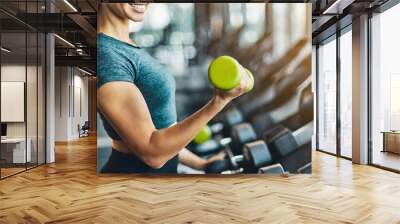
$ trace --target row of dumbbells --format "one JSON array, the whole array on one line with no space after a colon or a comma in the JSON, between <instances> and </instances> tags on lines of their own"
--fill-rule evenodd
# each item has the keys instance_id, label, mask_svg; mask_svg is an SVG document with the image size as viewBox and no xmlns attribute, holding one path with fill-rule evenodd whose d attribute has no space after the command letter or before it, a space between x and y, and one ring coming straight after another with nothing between
<instances>
[{"instance_id":1,"label":"row of dumbbells","mask_svg":"<svg viewBox=\"0 0 400 224\"><path fill-rule=\"evenodd\" d=\"M312 122L312 98L302 102L302 104L294 114L293 111L285 116L280 116L280 119L272 119L270 115L275 113L285 107L285 104L272 110L267 106L265 111L259 109L257 114L252 114L250 123L242 123L246 120L239 109L234 107L225 112L222 121L205 128L198 134L194 140L196 146L192 148L195 153L203 156L207 156L222 150L225 151L225 159L214 163L207 167L206 172L211 173L241 172L252 173L257 172L284 173L285 169L290 172L307 172L307 168L311 160L310 156L305 156L304 161L299 164L286 164L282 165L279 161L283 161L291 154L296 151L301 151L306 154L310 151L310 144L313 127ZM214 84L225 80L219 74L225 73L225 79L230 67L225 68L214 61L211 65L214 65L214 69L210 66L209 74L214 70L214 78L209 77L211 82L218 88L221 88ZM290 130L279 123L292 125ZM291 76L291 80L300 81L292 78ZM213 132L215 137L211 138ZM231 58L222 58L225 60ZM222 61L225 66L226 62Z\"/></svg>"},{"instance_id":2,"label":"row of dumbbells","mask_svg":"<svg viewBox=\"0 0 400 224\"><path fill-rule=\"evenodd\" d=\"M261 139L258 139L256 134L249 124L242 124L235 128L235 132L239 135L231 138L236 140L229 142L233 144L227 143L222 149L225 153L225 159L220 161L216 161L207 167L206 173L258 173L283 173L287 172L294 173L310 172L306 169L311 161L309 156L304 157L304 154L311 153L311 148L310 141L313 129L313 123L311 121L293 132L283 126L279 125L271 130L267 131ZM295 158L303 162L287 163L283 164L288 157L295 152L301 152L302 158Z\"/></svg>"}]
</instances>

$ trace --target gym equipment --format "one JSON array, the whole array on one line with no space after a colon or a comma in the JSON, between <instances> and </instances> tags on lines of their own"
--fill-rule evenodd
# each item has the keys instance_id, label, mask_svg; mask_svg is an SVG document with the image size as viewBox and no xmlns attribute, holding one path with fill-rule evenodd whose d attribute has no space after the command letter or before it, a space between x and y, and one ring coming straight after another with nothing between
<instances>
[{"instance_id":1,"label":"gym equipment","mask_svg":"<svg viewBox=\"0 0 400 224\"><path fill-rule=\"evenodd\" d=\"M239 104L241 110L236 107L229 108L225 111L224 116L220 119L224 124L224 129L223 135L226 136L230 135L230 128L236 124L243 122L248 117L252 117L251 122L255 127L259 127L263 126L262 123L273 124L273 118L269 117L269 111L275 108L278 112L280 106L281 108L286 113L284 106L287 104L297 100L295 96L302 91L301 83L308 83L309 69L310 57L305 57L303 61L301 61L299 67L295 70L295 74L288 74L280 79L273 87L268 90L272 94L268 94L270 99L257 99L242 105ZM256 128L256 133L261 133L260 128ZM263 129L266 130L267 126ZM279 121L280 119L274 119ZM309 88L311 88L309 84Z\"/></svg>"},{"instance_id":2,"label":"gym equipment","mask_svg":"<svg viewBox=\"0 0 400 224\"><path fill-rule=\"evenodd\" d=\"M240 85L242 78L244 77L248 79L247 91L251 91L254 85L254 80L252 75L249 70L242 67L237 60L229 56L219 56L211 62L208 72L209 79L212 85L219 89L224 90L230 90L235 88Z\"/></svg>"},{"instance_id":3,"label":"gym equipment","mask_svg":"<svg viewBox=\"0 0 400 224\"><path fill-rule=\"evenodd\" d=\"M249 69L245 68L246 74L248 77L250 82L248 86L247 87L247 92L250 92L254 87L254 77Z\"/></svg>"},{"instance_id":4,"label":"gym equipment","mask_svg":"<svg viewBox=\"0 0 400 224\"><path fill-rule=\"evenodd\" d=\"M220 139L211 139L199 145L192 150L195 154L200 155L207 155L215 153L219 151L225 147L229 145L235 155L242 153L242 148L245 143L250 142L257 140L257 135L251 125L247 123L243 123L235 126L232 130L231 137L224 138Z\"/></svg>"},{"instance_id":5,"label":"gym equipment","mask_svg":"<svg viewBox=\"0 0 400 224\"><path fill-rule=\"evenodd\" d=\"M218 153L223 147L227 145L227 144L224 143L224 139L220 140L216 139L210 139L210 140L196 146L197 147L190 148L190 150L199 156L206 156L212 154ZM225 138L229 141L230 143L230 139L229 138Z\"/></svg>"},{"instance_id":6,"label":"gym equipment","mask_svg":"<svg viewBox=\"0 0 400 224\"><path fill-rule=\"evenodd\" d=\"M204 156L216 153L220 151L220 150L231 142L231 138L224 138L219 134L223 128L223 124L218 122L213 124L209 126L205 126L196 136L192 142L196 144L190 144L188 147L191 151L200 156Z\"/></svg>"},{"instance_id":7,"label":"gym equipment","mask_svg":"<svg viewBox=\"0 0 400 224\"><path fill-rule=\"evenodd\" d=\"M226 32L225 35L222 35L216 38L213 38L208 45L207 50L208 53L212 55L218 55L222 52L229 52L237 47L241 36L243 31L245 31L245 27L246 26L242 25L241 26L231 31ZM226 36L230 36L227 39Z\"/></svg>"},{"instance_id":8,"label":"gym equipment","mask_svg":"<svg viewBox=\"0 0 400 224\"><path fill-rule=\"evenodd\" d=\"M299 147L311 141L311 139L313 132L313 122L310 122L293 132L286 128L282 129L279 134L276 135L269 139L265 139L270 149L272 154L276 157L281 158L286 156L294 150Z\"/></svg>"},{"instance_id":9,"label":"gym equipment","mask_svg":"<svg viewBox=\"0 0 400 224\"><path fill-rule=\"evenodd\" d=\"M248 118L248 120L257 135L261 135L265 131L272 127L276 124L282 122L291 126L292 131L293 130L299 127L298 124L303 124L307 123L311 119L312 121L313 111L313 101L311 89L311 82L304 87L299 87L296 94L289 98L286 103L280 106L273 109L268 108L264 110L260 110L255 114ZM223 135L227 136L232 134L232 129L237 125L243 122L245 119L242 114L237 108L233 107L228 110L225 114L224 128ZM294 116L298 117L296 118L288 119ZM296 126L293 129L292 126ZM305 96L307 97L305 100Z\"/></svg>"},{"instance_id":10,"label":"gym equipment","mask_svg":"<svg viewBox=\"0 0 400 224\"><path fill-rule=\"evenodd\" d=\"M229 108L225 113L225 123L224 121L225 128L233 126L233 125L241 123L244 119L244 118L242 114L236 107L231 107L233 108Z\"/></svg>"},{"instance_id":11,"label":"gym equipment","mask_svg":"<svg viewBox=\"0 0 400 224\"><path fill-rule=\"evenodd\" d=\"M262 36L255 42L251 45L247 47L243 48L236 48L236 49L233 55L237 56L238 60L241 61L242 65L247 66L245 67L251 66L250 63L254 60L258 61L262 59L265 54L270 52L272 50L273 42L271 32L264 32ZM253 57L249 57L250 54Z\"/></svg>"},{"instance_id":12,"label":"gym equipment","mask_svg":"<svg viewBox=\"0 0 400 224\"><path fill-rule=\"evenodd\" d=\"M257 139L257 135L252 126L248 123L243 123L233 127L231 133L231 137L232 141L230 145L231 145L231 148L235 155L241 153L243 146L245 143L254 141Z\"/></svg>"},{"instance_id":13,"label":"gym equipment","mask_svg":"<svg viewBox=\"0 0 400 224\"><path fill-rule=\"evenodd\" d=\"M89 121L85 121L85 123L81 126L82 125L78 124L78 136L79 138L84 137L88 137L89 135L90 125Z\"/></svg>"},{"instance_id":14,"label":"gym equipment","mask_svg":"<svg viewBox=\"0 0 400 224\"><path fill-rule=\"evenodd\" d=\"M274 134L272 133L266 133L264 137L272 155L275 161L280 163L283 165L284 169L291 173L310 172L312 168L304 168L305 164L309 164L311 161L311 142L313 131L313 121L310 122L298 129L292 132L288 128L277 127L275 131L276 134L272 137L268 134Z\"/></svg>"},{"instance_id":15,"label":"gym equipment","mask_svg":"<svg viewBox=\"0 0 400 224\"><path fill-rule=\"evenodd\" d=\"M295 130L301 127L305 124L313 120L313 96L311 90L311 86L307 86L305 89L301 90L296 97L292 97L293 99L283 106L271 111L260 113L251 118L249 123L242 123L234 125L235 122L240 122L241 114L237 112L236 116L232 116L232 122L231 120L232 127L230 133L224 136L230 136L231 141L230 146L235 155L242 153L243 144L254 141L262 137L265 131L272 130L277 126L283 125L287 127L291 130ZM216 140L213 139L208 142L195 149L194 152L199 155L208 155L217 152L224 147ZM226 139L225 141L224 140L226 146Z\"/></svg>"},{"instance_id":16,"label":"gym equipment","mask_svg":"<svg viewBox=\"0 0 400 224\"><path fill-rule=\"evenodd\" d=\"M282 56L272 63L266 64L268 63L261 61L262 62L258 63L257 72L256 74L259 74L259 72L264 73L261 75L263 78L263 83L268 83L267 79L269 79L266 77L272 77L273 74L277 74L277 72L283 68L296 58L304 48L309 42L309 41L308 37L304 37L300 39L287 50ZM267 68L269 69L264 69Z\"/></svg>"},{"instance_id":17,"label":"gym equipment","mask_svg":"<svg viewBox=\"0 0 400 224\"><path fill-rule=\"evenodd\" d=\"M293 66L302 67L302 63L298 63L299 59L303 58L301 52L308 49L306 48L308 42L308 38L303 38L299 40L291 47L279 58L278 58L271 63L271 60L263 59L266 52L260 51L261 55L263 55L258 61L257 58L253 59L253 57L247 57L245 59L239 58L241 63L252 70L257 76L258 80L262 80L262 82L257 81L254 91L250 94L244 96L236 100L235 104L246 104L251 101L260 99L264 94L269 92L268 90L275 86L278 81L284 77L288 75L292 75L294 73L287 70ZM250 61L247 63L246 59ZM310 75L311 71L307 74ZM271 96L275 96L274 94Z\"/></svg>"},{"instance_id":18,"label":"gym equipment","mask_svg":"<svg viewBox=\"0 0 400 224\"><path fill-rule=\"evenodd\" d=\"M210 127L206 126L204 127L200 130L200 131L195 137L193 141L197 144L201 144L207 141L212 137L212 133Z\"/></svg>"},{"instance_id":19,"label":"gym equipment","mask_svg":"<svg viewBox=\"0 0 400 224\"><path fill-rule=\"evenodd\" d=\"M285 126L291 130L295 130L300 127L299 124L305 124L314 119L313 114L314 116L314 105L313 96L311 95L312 96L307 96L302 103L300 107L299 112L289 117L281 122L279 123Z\"/></svg>"},{"instance_id":20,"label":"gym equipment","mask_svg":"<svg viewBox=\"0 0 400 224\"><path fill-rule=\"evenodd\" d=\"M303 83L307 81L311 75L311 56L309 55L303 59L292 73L284 73L274 82L269 82L275 84L266 90L265 89L255 88L251 99L247 99L247 102L241 101L241 104L239 104L239 108L241 108L241 112L247 117L251 117L252 115L257 113L261 111L270 110L274 108L278 107L286 103L292 96L296 94L298 87Z\"/></svg>"},{"instance_id":21,"label":"gym equipment","mask_svg":"<svg viewBox=\"0 0 400 224\"><path fill-rule=\"evenodd\" d=\"M220 161L216 161L208 166L205 171L208 173L220 173L227 170L237 170L243 167L243 172L248 173L262 172L260 168L272 165L278 163L282 165L283 169L291 173L297 173L307 171L307 165L311 160L311 146L310 144L313 131L313 123L312 121L293 132L282 126L277 127L265 134L264 141L260 140L244 144L243 150L243 154L239 155L235 155L230 148L225 149L226 155L225 159ZM310 156L305 155L305 161L302 161L301 155L296 154L296 157L289 157L297 152L310 154ZM293 163L293 158L295 158L302 162ZM287 159L288 157L292 159Z\"/></svg>"},{"instance_id":22,"label":"gym equipment","mask_svg":"<svg viewBox=\"0 0 400 224\"><path fill-rule=\"evenodd\" d=\"M305 59L301 64L300 68L296 70L295 74L285 76L280 80L271 88L267 90L265 96L251 100L250 98L246 103L239 104L235 104L238 105L228 108L219 118L219 120L224 123L224 129L223 134L226 136L230 134L230 128L235 125L240 123L247 119L256 117L258 114L262 114L266 112L283 106L290 102L302 89L301 85L309 81L310 74L307 68L302 68L308 66L309 59Z\"/></svg>"},{"instance_id":23,"label":"gym equipment","mask_svg":"<svg viewBox=\"0 0 400 224\"><path fill-rule=\"evenodd\" d=\"M205 173L221 173L225 171L232 170L238 170L242 168L243 172L247 172L251 171L254 173L255 168L260 168L267 165L271 165L273 163L271 154L268 149L267 145L262 141L256 141L251 143L245 144L244 153L241 155L234 155L232 151L228 148L225 148L225 152L226 154L224 160L219 160L214 162L205 168Z\"/></svg>"},{"instance_id":24,"label":"gym equipment","mask_svg":"<svg viewBox=\"0 0 400 224\"><path fill-rule=\"evenodd\" d=\"M210 140L211 140L212 136L216 134L220 133L223 128L223 124L218 122L213 124L212 124L209 126L207 125L202 128L194 138L193 141L195 143L198 145L200 145Z\"/></svg>"},{"instance_id":25,"label":"gym equipment","mask_svg":"<svg viewBox=\"0 0 400 224\"><path fill-rule=\"evenodd\" d=\"M278 164L275 164L260 168L258 171L259 174L272 174L279 175L288 176L288 174L284 169L281 164L277 163Z\"/></svg>"},{"instance_id":26,"label":"gym equipment","mask_svg":"<svg viewBox=\"0 0 400 224\"><path fill-rule=\"evenodd\" d=\"M260 112L254 115L249 120L256 133L262 133L269 129L273 128L277 123L282 124L287 127L291 130L295 130L313 119L313 98L311 90L311 83L309 88L307 87L298 94L291 99L285 104L273 110L266 112Z\"/></svg>"}]
</instances>

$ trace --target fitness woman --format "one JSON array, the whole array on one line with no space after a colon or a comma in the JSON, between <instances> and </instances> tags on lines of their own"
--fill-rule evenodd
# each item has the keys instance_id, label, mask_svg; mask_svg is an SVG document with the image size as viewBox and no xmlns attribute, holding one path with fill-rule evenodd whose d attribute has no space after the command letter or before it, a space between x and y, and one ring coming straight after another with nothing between
<instances>
[{"instance_id":1,"label":"fitness woman","mask_svg":"<svg viewBox=\"0 0 400 224\"><path fill-rule=\"evenodd\" d=\"M112 139L112 154L101 171L105 173L177 173L178 162L196 169L203 169L210 163L218 159L223 159L221 154L205 160L188 151L185 147L206 124L233 99L246 92L247 81L242 81L238 87L230 91L215 91L213 98L200 110L178 123L175 105L175 83L173 77L153 58L129 38L128 24L130 20L141 23L149 3L115 3L107 4L103 3L100 7L98 19L98 54L97 58L98 78L97 88L98 108L106 131Z\"/></svg>"}]
</instances>

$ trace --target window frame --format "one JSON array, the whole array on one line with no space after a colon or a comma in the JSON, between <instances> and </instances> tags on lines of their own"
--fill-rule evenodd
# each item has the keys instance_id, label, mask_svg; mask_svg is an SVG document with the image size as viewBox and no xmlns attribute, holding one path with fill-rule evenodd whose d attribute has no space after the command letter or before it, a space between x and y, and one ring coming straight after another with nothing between
<instances>
[{"instance_id":1,"label":"window frame","mask_svg":"<svg viewBox=\"0 0 400 224\"><path fill-rule=\"evenodd\" d=\"M367 99L368 105L367 104L368 109L367 113L368 121L368 126L367 124L368 130L368 165L385 170L397 173L400 173L400 170L395 169L382 165L373 162L373 144L372 115L373 117L372 110L372 92L373 94L372 85L372 75L373 77L372 70L372 53L373 55L372 46L373 37L372 32L372 20L375 14L381 14L395 6L400 4L400 0L389 0L376 8L372 9L368 11L368 29L367 33L368 47L367 61L368 66L367 70L368 84L368 101Z\"/></svg>"},{"instance_id":2,"label":"window frame","mask_svg":"<svg viewBox=\"0 0 400 224\"><path fill-rule=\"evenodd\" d=\"M19 33L26 36L24 37L25 47L25 59L25 84L24 91L25 89L24 98L24 125L25 133L24 137L25 143L25 162L24 169L5 176L2 172L2 168L0 165L0 180L2 180L38 167L47 163L47 100L47 46L48 42L47 37L48 33L39 30L24 22L24 29L18 32L10 32L13 33ZM28 74L28 34L32 34L36 36L35 45L36 43L36 59L34 63L36 67L35 71L36 79L36 90L34 94L36 95L36 123L36 136L33 137L37 140L36 151L36 161L28 166L27 158L28 136L27 92ZM43 155L41 155L43 162L39 162L39 145L38 141L39 137L39 89L39 83L38 79L39 73L39 52L44 53L41 56L44 61L41 73L42 73L43 93L44 98L42 100L44 113L42 122L43 122L43 143L42 149ZM7 31L0 30L0 47L2 44L2 37L3 33L11 33ZM43 34L41 41L43 49L39 50L39 34ZM39 12L39 0L36 0L32 2L36 4L36 11ZM0 54L0 83L1 79L2 58L2 54ZM27 12L27 5L28 1L20 1L25 3L25 12ZM9 13L0 7L0 11L7 14ZM1 145L0 143L0 159L1 157ZM48 12L48 6L44 11ZM18 20L15 16L14 19ZM1 111L1 104L0 109Z\"/></svg>"},{"instance_id":3,"label":"window frame","mask_svg":"<svg viewBox=\"0 0 400 224\"><path fill-rule=\"evenodd\" d=\"M316 151L322 152L331 155L346 159L347 160L352 160L352 158L342 155L341 144L341 132L340 105L341 101L340 96L341 66L340 61L341 60L340 53L340 41L341 36L347 33L352 31L352 23L348 24L331 35L320 41L316 44L316 70L316 105L317 108L316 113ZM320 148L319 139L320 134L319 125L320 120L318 111L319 109L319 88L320 82L319 84L320 76L319 71L320 57L318 51L319 47L323 44L328 43L332 41L336 41L336 62L335 60L336 66L336 99L336 153L328 152L328 151Z\"/></svg>"}]
</instances>

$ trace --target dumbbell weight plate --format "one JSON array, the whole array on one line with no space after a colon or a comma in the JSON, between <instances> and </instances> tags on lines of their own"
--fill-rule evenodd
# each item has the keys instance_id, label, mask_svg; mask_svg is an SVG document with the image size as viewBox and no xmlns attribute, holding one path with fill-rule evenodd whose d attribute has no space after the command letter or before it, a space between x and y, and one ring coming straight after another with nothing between
<instances>
[{"instance_id":1,"label":"dumbbell weight plate","mask_svg":"<svg viewBox=\"0 0 400 224\"><path fill-rule=\"evenodd\" d=\"M234 152L234 154L241 154L242 152L241 153L242 148L245 143L253 141L257 139L257 136L254 130L250 124L246 123L242 123L233 127L231 133L232 139L232 143L231 145Z\"/></svg>"},{"instance_id":2,"label":"dumbbell weight plate","mask_svg":"<svg viewBox=\"0 0 400 224\"><path fill-rule=\"evenodd\" d=\"M257 137L257 136L252 127L249 123L243 123L238 125L237 125L232 128L232 136L241 143L243 144L256 139Z\"/></svg>"},{"instance_id":3,"label":"dumbbell weight plate","mask_svg":"<svg viewBox=\"0 0 400 224\"><path fill-rule=\"evenodd\" d=\"M269 143L268 141L267 143L273 155L277 157L277 158L281 158L286 156L297 149L298 145L295 138L292 133L291 131L286 131L270 139Z\"/></svg>"},{"instance_id":4,"label":"dumbbell weight plate","mask_svg":"<svg viewBox=\"0 0 400 224\"><path fill-rule=\"evenodd\" d=\"M245 67L246 75L248 76L250 83L249 82L246 90L248 92L252 90L254 86L254 78L251 72L246 68Z\"/></svg>"},{"instance_id":5,"label":"dumbbell weight plate","mask_svg":"<svg viewBox=\"0 0 400 224\"><path fill-rule=\"evenodd\" d=\"M260 168L258 172L258 173L262 174L279 175L287 175L283 168L281 164L277 163L278 164L275 164Z\"/></svg>"},{"instance_id":6,"label":"dumbbell weight plate","mask_svg":"<svg viewBox=\"0 0 400 224\"><path fill-rule=\"evenodd\" d=\"M285 132L290 131L289 129L284 126L280 124L278 124L263 133L263 138L265 142L269 142L272 138L278 135L280 135Z\"/></svg>"},{"instance_id":7,"label":"dumbbell weight plate","mask_svg":"<svg viewBox=\"0 0 400 224\"><path fill-rule=\"evenodd\" d=\"M234 125L238 124L243 121L243 117L241 113L238 109L234 108L227 110L225 117L226 121L226 125L229 125L227 126L232 127Z\"/></svg>"},{"instance_id":8,"label":"dumbbell weight plate","mask_svg":"<svg viewBox=\"0 0 400 224\"><path fill-rule=\"evenodd\" d=\"M251 122L252 126L255 131L255 132L260 134L264 132L263 131L271 129L275 123L269 113L259 113L261 114L257 114L251 118Z\"/></svg>"},{"instance_id":9,"label":"dumbbell weight plate","mask_svg":"<svg viewBox=\"0 0 400 224\"><path fill-rule=\"evenodd\" d=\"M196 144L200 144L204 143L210 139L211 139L212 134L211 129L207 126L206 126L202 128L199 133L195 136L194 141Z\"/></svg>"},{"instance_id":10,"label":"dumbbell weight plate","mask_svg":"<svg viewBox=\"0 0 400 224\"><path fill-rule=\"evenodd\" d=\"M237 60L229 56L220 56L213 60L209 67L208 74L209 72L209 79L212 84L217 88L223 90L229 90L234 88L240 84L242 67Z\"/></svg>"},{"instance_id":11,"label":"dumbbell weight plate","mask_svg":"<svg viewBox=\"0 0 400 224\"><path fill-rule=\"evenodd\" d=\"M254 142L248 143L244 145L244 157L247 164L254 168L258 168L269 165L273 163L272 156L267 146L264 141L260 140Z\"/></svg>"},{"instance_id":12,"label":"dumbbell weight plate","mask_svg":"<svg viewBox=\"0 0 400 224\"><path fill-rule=\"evenodd\" d=\"M208 155L219 152L221 150L220 145L218 141L214 139L212 139L196 146L193 150L194 153L200 156Z\"/></svg>"},{"instance_id":13,"label":"dumbbell weight plate","mask_svg":"<svg viewBox=\"0 0 400 224\"><path fill-rule=\"evenodd\" d=\"M312 166L311 162L309 163L308 163L305 165L301 167L297 170L297 173L310 174L312 171Z\"/></svg>"}]
</instances>

